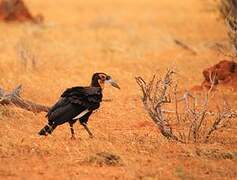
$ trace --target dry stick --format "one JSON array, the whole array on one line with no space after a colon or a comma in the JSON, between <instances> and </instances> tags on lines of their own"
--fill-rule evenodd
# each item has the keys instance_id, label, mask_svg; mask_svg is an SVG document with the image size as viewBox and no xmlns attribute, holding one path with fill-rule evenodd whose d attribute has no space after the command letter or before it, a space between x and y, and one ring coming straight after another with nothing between
<instances>
[{"instance_id":1,"label":"dry stick","mask_svg":"<svg viewBox=\"0 0 237 180\"><path fill-rule=\"evenodd\" d=\"M223 127L225 127L226 123L223 123L227 118L228 122L229 120L237 117L237 112L230 110L232 109L225 110L226 108L224 107L222 112L218 106L218 113L213 124L209 130L208 131L206 136L205 137L205 141L203 142L207 142L209 139L212 133L217 130ZM223 124L221 125L222 122Z\"/></svg>"},{"instance_id":2,"label":"dry stick","mask_svg":"<svg viewBox=\"0 0 237 180\"><path fill-rule=\"evenodd\" d=\"M180 119L178 109L178 105L177 92L177 85L176 83L174 91L175 99L175 112L178 123L180 123Z\"/></svg>"},{"instance_id":3,"label":"dry stick","mask_svg":"<svg viewBox=\"0 0 237 180\"><path fill-rule=\"evenodd\" d=\"M200 120L198 121L198 125L196 131L197 137L199 134L200 129L203 124L204 119L206 118L208 107L209 97L214 87L216 79L216 72L213 76L213 78L210 72L209 74L209 78L211 83L211 86L206 95L205 101L203 106L203 110L201 112Z\"/></svg>"},{"instance_id":4,"label":"dry stick","mask_svg":"<svg viewBox=\"0 0 237 180\"><path fill-rule=\"evenodd\" d=\"M209 130L205 138L205 142L207 142L210 136L214 131L218 129L218 125L219 125L222 119L220 112L219 111L215 121L214 122L212 126Z\"/></svg>"},{"instance_id":5,"label":"dry stick","mask_svg":"<svg viewBox=\"0 0 237 180\"><path fill-rule=\"evenodd\" d=\"M162 135L169 139L172 139L180 142L185 143L182 139L180 139L172 133L172 129L167 121L163 115L162 109L162 105L166 103L171 103L170 98L168 94L167 95L168 87L170 87L172 81L171 76L174 72L170 70L168 70L163 80L159 79L157 80L155 74L153 77L151 81L147 85L145 81L140 77L136 77L137 84L139 85L142 90L143 94L142 100L145 108L149 114L151 118L156 124L159 128L161 132Z\"/></svg>"},{"instance_id":6,"label":"dry stick","mask_svg":"<svg viewBox=\"0 0 237 180\"><path fill-rule=\"evenodd\" d=\"M26 110L29 111L36 113L43 112L48 112L49 108L48 106L38 104L28 100L26 100L20 97L20 93L23 87L19 86L18 87L14 89L11 93L7 93L2 89L0 89L0 104L3 105L8 105L12 104L18 107Z\"/></svg>"},{"instance_id":7,"label":"dry stick","mask_svg":"<svg viewBox=\"0 0 237 180\"><path fill-rule=\"evenodd\" d=\"M180 41L181 40L174 39L175 44L179 45L181 47L186 50L191 52L192 54L197 55L197 52L192 48L186 44Z\"/></svg>"},{"instance_id":8,"label":"dry stick","mask_svg":"<svg viewBox=\"0 0 237 180\"><path fill-rule=\"evenodd\" d=\"M189 131L189 139L190 137L190 132L192 132L194 139L195 143L199 137L199 134L203 125L206 126L204 123L205 123L206 116L208 113L207 108L208 110L208 107L209 97L214 87L216 75L215 73L213 77L211 77L211 73L209 76L211 84L211 86L206 95L203 107L199 114L194 110L192 114L194 118L194 120L191 124ZM220 110L220 108L218 108L218 114L212 126L208 131L205 137L204 138L204 142L207 142L210 136L214 131L226 126L224 125L227 123L222 123L228 118L232 118L236 116L236 113L230 110L228 103L224 102L223 110ZM193 111L188 111L191 112Z\"/></svg>"},{"instance_id":9,"label":"dry stick","mask_svg":"<svg viewBox=\"0 0 237 180\"><path fill-rule=\"evenodd\" d=\"M215 73L213 77L211 77L211 74L209 74L209 78L211 83L211 86L206 95L205 100L203 107L203 108L198 115L196 111L195 113L195 106L192 108L194 108L193 110L189 109L192 113L195 118L194 117L194 122L193 120L190 128L192 129L190 129L193 135L194 141L196 142L198 140L200 131L201 131L201 128L206 117L208 108L209 96L211 92L213 89L215 82L216 75ZM196 99L194 96L194 100Z\"/></svg>"},{"instance_id":10,"label":"dry stick","mask_svg":"<svg viewBox=\"0 0 237 180\"><path fill-rule=\"evenodd\" d=\"M199 134L200 129L203 124L205 118L207 113L207 110L208 98L206 98L203 108L200 113L198 111L197 113L196 106L197 106L196 104L197 98L192 95L187 90L184 95L182 99L179 101L185 101L186 110L188 113L188 119L190 119L190 125L188 133L188 140L192 139L191 138L191 134L195 142L198 140ZM192 106L189 105L189 98L192 98L193 100ZM209 91L208 95L210 93Z\"/></svg>"},{"instance_id":11,"label":"dry stick","mask_svg":"<svg viewBox=\"0 0 237 180\"><path fill-rule=\"evenodd\" d=\"M195 98L190 92L186 91L183 96L183 97L178 100L178 102L184 101L186 110L184 111L187 112L188 119L190 120L190 125L188 133L188 135L187 139L190 140L191 138L191 134L194 134L194 130L196 125L197 116L196 118L197 114L196 115L195 110L190 108L189 101L190 97L191 98L195 100Z\"/></svg>"}]
</instances>

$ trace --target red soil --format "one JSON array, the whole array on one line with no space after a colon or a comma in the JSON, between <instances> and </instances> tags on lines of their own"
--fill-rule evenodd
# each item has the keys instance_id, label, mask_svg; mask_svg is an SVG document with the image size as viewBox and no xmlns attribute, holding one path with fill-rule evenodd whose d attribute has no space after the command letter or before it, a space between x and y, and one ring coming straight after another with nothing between
<instances>
[{"instance_id":1,"label":"red soil","mask_svg":"<svg viewBox=\"0 0 237 180\"><path fill-rule=\"evenodd\" d=\"M29 21L35 23L41 23L43 20L43 16L41 15L37 15L36 17L32 16L30 12L23 1L24 0L4 0L0 1L0 20L7 22L17 21L22 22Z\"/></svg>"},{"instance_id":2,"label":"red soil","mask_svg":"<svg viewBox=\"0 0 237 180\"><path fill-rule=\"evenodd\" d=\"M222 84L224 85L228 85L232 86L236 91L237 89L237 63L236 63L233 61L223 60L211 67L204 69L203 74L203 75L205 79L202 84L202 87L210 88L211 84L211 80L209 79L215 79L214 85Z\"/></svg>"}]
</instances>

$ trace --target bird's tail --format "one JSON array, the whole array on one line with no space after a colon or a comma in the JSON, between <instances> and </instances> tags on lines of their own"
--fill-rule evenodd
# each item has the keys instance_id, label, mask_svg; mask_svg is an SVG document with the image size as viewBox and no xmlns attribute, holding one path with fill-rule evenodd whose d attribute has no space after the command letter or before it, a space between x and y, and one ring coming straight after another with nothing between
<instances>
[{"instance_id":1,"label":"bird's tail","mask_svg":"<svg viewBox=\"0 0 237 180\"><path fill-rule=\"evenodd\" d=\"M41 129L38 134L44 136L48 136L46 135L51 134L56 127L57 126L53 126L46 124L48 125L43 126L45 127Z\"/></svg>"}]
</instances>

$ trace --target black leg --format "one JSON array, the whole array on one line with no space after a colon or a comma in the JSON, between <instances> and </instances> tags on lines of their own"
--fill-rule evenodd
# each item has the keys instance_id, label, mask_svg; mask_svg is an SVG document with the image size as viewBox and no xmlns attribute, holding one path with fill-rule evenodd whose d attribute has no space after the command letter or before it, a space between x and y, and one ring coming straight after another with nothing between
<instances>
[{"instance_id":1,"label":"black leg","mask_svg":"<svg viewBox=\"0 0 237 180\"><path fill-rule=\"evenodd\" d=\"M72 134L71 139L76 139L75 136L74 130L73 127L73 123L68 123L70 124L71 136Z\"/></svg>"},{"instance_id":2,"label":"black leg","mask_svg":"<svg viewBox=\"0 0 237 180\"><path fill-rule=\"evenodd\" d=\"M87 124L85 123L81 123L81 124L85 129L88 133L90 138L93 138L93 135L87 126Z\"/></svg>"}]
</instances>

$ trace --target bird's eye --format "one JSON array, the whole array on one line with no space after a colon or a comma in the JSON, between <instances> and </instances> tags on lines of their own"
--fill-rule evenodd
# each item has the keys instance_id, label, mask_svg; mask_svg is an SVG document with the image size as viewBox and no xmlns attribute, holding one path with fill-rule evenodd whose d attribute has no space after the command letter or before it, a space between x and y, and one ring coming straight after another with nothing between
<instances>
[{"instance_id":1,"label":"bird's eye","mask_svg":"<svg viewBox=\"0 0 237 180\"><path fill-rule=\"evenodd\" d=\"M103 74L101 74L100 77L101 80L106 80L106 76Z\"/></svg>"}]
</instances>

